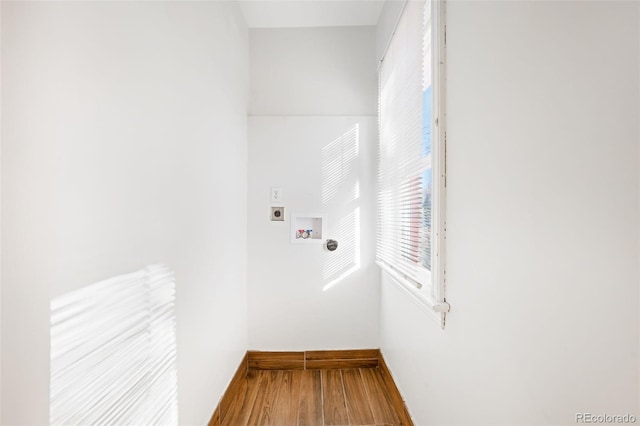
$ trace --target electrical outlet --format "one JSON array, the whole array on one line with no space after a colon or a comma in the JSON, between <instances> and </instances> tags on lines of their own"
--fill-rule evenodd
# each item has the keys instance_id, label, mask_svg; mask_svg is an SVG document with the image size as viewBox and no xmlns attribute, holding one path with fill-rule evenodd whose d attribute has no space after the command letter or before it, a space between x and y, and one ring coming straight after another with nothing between
<instances>
[{"instance_id":1,"label":"electrical outlet","mask_svg":"<svg viewBox=\"0 0 640 426\"><path fill-rule=\"evenodd\" d=\"M284 207L271 207L271 221L284 221Z\"/></svg>"},{"instance_id":2,"label":"electrical outlet","mask_svg":"<svg viewBox=\"0 0 640 426\"><path fill-rule=\"evenodd\" d=\"M281 203L282 201L282 188L280 187L271 187L271 202L274 203Z\"/></svg>"}]
</instances>

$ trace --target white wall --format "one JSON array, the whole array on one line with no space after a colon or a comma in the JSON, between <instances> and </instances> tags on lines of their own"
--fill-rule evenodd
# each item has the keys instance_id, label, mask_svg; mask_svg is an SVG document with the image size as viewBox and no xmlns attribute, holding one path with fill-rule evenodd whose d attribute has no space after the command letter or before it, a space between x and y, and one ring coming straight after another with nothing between
<instances>
[{"instance_id":1,"label":"white wall","mask_svg":"<svg viewBox=\"0 0 640 426\"><path fill-rule=\"evenodd\" d=\"M249 274L249 343L251 349L280 350L338 349L379 347L379 272L374 262L375 234L374 148L376 121L374 117L250 117L249 122L249 177L248 188ZM328 252L319 244L290 244L290 216L292 212L307 213L324 213L328 215L328 229L323 230L324 238L335 238L340 244L335 252ZM270 222L270 186L280 186L283 192L286 222Z\"/></svg>"},{"instance_id":2,"label":"white wall","mask_svg":"<svg viewBox=\"0 0 640 426\"><path fill-rule=\"evenodd\" d=\"M358 26L376 26L384 0L342 0L338 1L316 0L295 1L283 0L256 1L248 0L242 0L240 5L248 25L252 28L315 27Z\"/></svg>"},{"instance_id":3,"label":"white wall","mask_svg":"<svg viewBox=\"0 0 640 426\"><path fill-rule=\"evenodd\" d=\"M358 27L250 29L250 64L251 92L250 115L377 115L377 80L375 56L375 26Z\"/></svg>"},{"instance_id":4,"label":"white wall","mask_svg":"<svg viewBox=\"0 0 640 426\"><path fill-rule=\"evenodd\" d=\"M382 286L382 349L417 424L454 424L557 425L574 423L577 412L639 415L638 301L639 163L638 103L639 99L638 4L606 2L480 2L449 2L447 11L448 71L448 148L447 299L452 306L444 332L407 299L385 275Z\"/></svg>"},{"instance_id":5,"label":"white wall","mask_svg":"<svg viewBox=\"0 0 640 426\"><path fill-rule=\"evenodd\" d=\"M251 56L251 111L253 116L249 118L248 236L249 256L249 345L250 349L283 350L361 348L379 346L379 272L374 263L374 235L376 103L375 31L372 26L343 28L273 29L250 30ZM290 243L290 212L328 213L329 230L325 237L335 237L340 244L336 253L325 252L321 245L294 245ZM270 186L281 186L287 221L270 222ZM357 151L355 132L358 128ZM361 231L358 239L357 223Z\"/></svg>"},{"instance_id":6,"label":"white wall","mask_svg":"<svg viewBox=\"0 0 640 426\"><path fill-rule=\"evenodd\" d=\"M49 301L53 297L109 277L136 270L154 262L163 262L176 271L179 404L180 424L205 424L247 347L246 330L246 118L248 95L248 31L236 6L229 3L77 2L60 3L2 2L2 10L2 322L2 424L48 424L49 371Z\"/></svg>"}]
</instances>

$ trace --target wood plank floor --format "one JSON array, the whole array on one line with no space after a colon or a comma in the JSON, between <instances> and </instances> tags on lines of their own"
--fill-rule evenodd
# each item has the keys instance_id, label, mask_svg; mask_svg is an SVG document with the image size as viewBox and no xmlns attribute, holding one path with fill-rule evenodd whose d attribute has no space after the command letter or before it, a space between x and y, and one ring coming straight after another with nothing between
<instances>
[{"instance_id":1,"label":"wood plank floor","mask_svg":"<svg viewBox=\"0 0 640 426\"><path fill-rule=\"evenodd\" d=\"M354 368L350 369L306 370L250 370L231 399L228 410L221 420L221 426L243 426L247 425L266 426L345 426L402 425L399 417L393 407L389 393L386 388L380 370L376 368Z\"/></svg>"}]
</instances>

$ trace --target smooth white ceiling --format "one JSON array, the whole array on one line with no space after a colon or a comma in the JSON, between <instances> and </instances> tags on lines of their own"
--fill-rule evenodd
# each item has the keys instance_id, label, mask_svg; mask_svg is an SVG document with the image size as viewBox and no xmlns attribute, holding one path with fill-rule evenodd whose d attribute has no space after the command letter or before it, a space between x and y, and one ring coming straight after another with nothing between
<instances>
[{"instance_id":1,"label":"smooth white ceiling","mask_svg":"<svg viewBox=\"0 0 640 426\"><path fill-rule=\"evenodd\" d=\"M383 5L383 0L290 0L286 1L274 0L249 0L239 2L245 17L247 24L250 28L314 27L337 26L359 26L376 25Z\"/></svg>"}]
</instances>

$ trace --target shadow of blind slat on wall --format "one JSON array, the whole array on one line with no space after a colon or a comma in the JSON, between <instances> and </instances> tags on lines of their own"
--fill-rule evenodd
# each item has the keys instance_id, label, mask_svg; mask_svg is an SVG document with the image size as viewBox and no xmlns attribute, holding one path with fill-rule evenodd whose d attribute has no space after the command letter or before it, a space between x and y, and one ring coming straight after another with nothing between
<instances>
[{"instance_id":1,"label":"shadow of blind slat on wall","mask_svg":"<svg viewBox=\"0 0 640 426\"><path fill-rule=\"evenodd\" d=\"M175 319L175 285L173 273L163 265L152 265L140 271L108 279L57 297L51 301L51 366L50 389L50 424L55 425L161 425L177 424L177 387Z\"/></svg>"}]
</instances>

